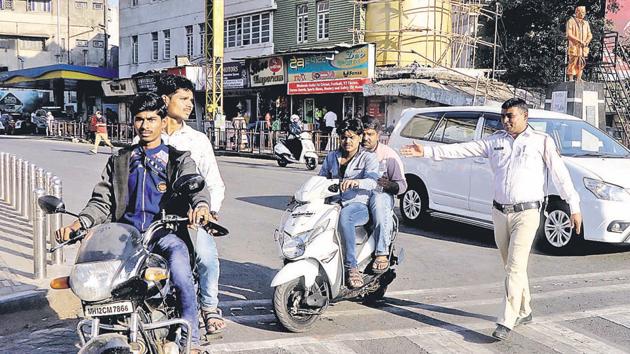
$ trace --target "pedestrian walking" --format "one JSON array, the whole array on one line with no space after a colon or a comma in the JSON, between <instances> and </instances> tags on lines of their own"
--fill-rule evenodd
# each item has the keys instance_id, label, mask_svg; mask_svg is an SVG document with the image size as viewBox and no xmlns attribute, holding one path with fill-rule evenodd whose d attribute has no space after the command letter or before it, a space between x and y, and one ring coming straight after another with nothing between
<instances>
[{"instance_id":1,"label":"pedestrian walking","mask_svg":"<svg viewBox=\"0 0 630 354\"><path fill-rule=\"evenodd\" d=\"M543 132L536 131L528 125L528 110L525 100L512 98L502 104L502 121L504 129L480 140L466 143L424 147L416 143L403 147L400 151L405 156L427 157L437 160L451 158L488 157L494 176L494 197L492 214L493 218L495 241L500 252L505 268L504 295L502 307L497 318L497 326L492 336L499 340L506 340L515 326L532 321L531 299L527 274L528 257L540 222L540 213L546 194L544 189L545 181L545 171L550 175L560 195L569 205L571 212L571 223L577 233L581 233L582 219L580 211L580 199L572 183L569 173L560 156L553 139Z\"/></svg>"},{"instance_id":2,"label":"pedestrian walking","mask_svg":"<svg viewBox=\"0 0 630 354\"><path fill-rule=\"evenodd\" d=\"M323 107L323 111L327 112L323 116L324 124L322 131L325 135L322 138L320 149L328 151L331 150L330 141L332 138L333 133L336 126L337 116L333 111L327 111L327 107Z\"/></svg>"},{"instance_id":3,"label":"pedestrian walking","mask_svg":"<svg viewBox=\"0 0 630 354\"><path fill-rule=\"evenodd\" d=\"M95 115L95 135L94 148L89 151L94 154L98 154L98 148L102 139L106 145L110 147L112 155L114 151L114 147L110 141L108 137L107 128L107 123L105 117L101 115L101 111L96 111L94 117Z\"/></svg>"},{"instance_id":4,"label":"pedestrian walking","mask_svg":"<svg viewBox=\"0 0 630 354\"><path fill-rule=\"evenodd\" d=\"M48 111L45 118L46 120L46 135L48 136L52 135L52 126L54 121L54 117L50 111Z\"/></svg>"}]
</instances>

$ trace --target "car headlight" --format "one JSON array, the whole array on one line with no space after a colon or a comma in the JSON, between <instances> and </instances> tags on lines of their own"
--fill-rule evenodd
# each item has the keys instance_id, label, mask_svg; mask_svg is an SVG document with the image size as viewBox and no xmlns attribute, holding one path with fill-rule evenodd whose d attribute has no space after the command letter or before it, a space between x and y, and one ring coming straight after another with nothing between
<instances>
[{"instance_id":1,"label":"car headlight","mask_svg":"<svg viewBox=\"0 0 630 354\"><path fill-rule=\"evenodd\" d=\"M326 218L320 222L312 229L292 236L285 232L283 236L282 251L285 257L289 259L297 258L303 255L307 245L311 243L314 239L325 231L330 223L330 218Z\"/></svg>"},{"instance_id":2,"label":"car headlight","mask_svg":"<svg viewBox=\"0 0 630 354\"><path fill-rule=\"evenodd\" d=\"M114 261L92 262L90 263L76 264L73 268L70 275L70 286L72 290L81 300L90 302L103 300L111 296L112 282L116 276L122 263L119 259Z\"/></svg>"},{"instance_id":3,"label":"car headlight","mask_svg":"<svg viewBox=\"0 0 630 354\"><path fill-rule=\"evenodd\" d=\"M588 178L584 178L584 184L586 188L590 191L599 199L611 201L630 201L630 194L622 187L612 184L604 182L599 180Z\"/></svg>"}]
</instances>

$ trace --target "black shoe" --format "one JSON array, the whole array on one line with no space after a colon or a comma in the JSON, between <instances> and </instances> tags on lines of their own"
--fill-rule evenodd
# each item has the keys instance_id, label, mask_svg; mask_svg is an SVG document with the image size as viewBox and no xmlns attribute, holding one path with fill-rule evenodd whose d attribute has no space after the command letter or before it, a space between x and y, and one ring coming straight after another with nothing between
<instances>
[{"instance_id":1,"label":"black shoe","mask_svg":"<svg viewBox=\"0 0 630 354\"><path fill-rule=\"evenodd\" d=\"M500 341L508 339L509 335L511 331L510 329L504 326L499 324L495 330L492 334L493 335L491 336Z\"/></svg>"},{"instance_id":2,"label":"black shoe","mask_svg":"<svg viewBox=\"0 0 630 354\"><path fill-rule=\"evenodd\" d=\"M521 317L517 318L516 323L515 321L515 326L521 325L525 325L532 322L533 321L533 317L531 312L529 315L525 317Z\"/></svg>"}]
</instances>

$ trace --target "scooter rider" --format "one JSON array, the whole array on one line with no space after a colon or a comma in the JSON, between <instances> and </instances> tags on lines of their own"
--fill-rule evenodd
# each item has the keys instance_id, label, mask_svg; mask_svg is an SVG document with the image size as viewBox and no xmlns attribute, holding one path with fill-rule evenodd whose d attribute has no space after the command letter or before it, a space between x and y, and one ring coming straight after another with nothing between
<instances>
[{"instance_id":1,"label":"scooter rider","mask_svg":"<svg viewBox=\"0 0 630 354\"><path fill-rule=\"evenodd\" d=\"M102 175L101 180L95 187L91 198L77 220L56 232L56 240L61 243L69 238L71 233L83 228L89 228L109 221L130 224L143 233L165 207L167 213L183 216L187 214L191 223L197 225L210 219L210 195L206 189L188 196L186 200L175 199L173 203L166 204L172 192L170 186L178 176L197 173L197 168L189 153L176 150L162 142L161 133L166 124L166 111L163 99L152 93L135 97L130 109L134 117L134 127L140 139L139 144L119 150L117 154L110 157ZM193 349L190 353L199 353L199 332L196 294L190 264L189 253L186 242L176 234L166 233L155 243L153 251L166 257L170 270L170 279L177 293L178 304L183 318L191 323L192 333L183 333L192 337Z\"/></svg>"},{"instance_id":2,"label":"scooter rider","mask_svg":"<svg viewBox=\"0 0 630 354\"><path fill-rule=\"evenodd\" d=\"M378 173L378 163L375 155L362 148L361 143L363 136L363 127L361 121L357 119L349 119L342 122L337 129L341 144L339 149L331 152L326 156L319 174L329 179L336 178L340 179L340 187L341 193L340 202L342 206L339 218L338 228L345 245L344 265L346 269L349 288L358 288L364 285L362 276L358 268L355 250L356 226L364 225L369 221L368 202L371 192L377 185Z\"/></svg>"},{"instance_id":3,"label":"scooter rider","mask_svg":"<svg viewBox=\"0 0 630 354\"><path fill-rule=\"evenodd\" d=\"M385 272L389 266L389 249L391 233L393 226L393 219L394 197L405 192L407 187L402 161L396 152L387 145L379 143L381 128L381 123L372 116L366 115L362 119L364 129L363 140L364 148L375 154L379 163L379 176L377 189L373 190L368 204L373 226L373 232L376 238L375 260L372 265L372 271L379 274Z\"/></svg>"}]
</instances>

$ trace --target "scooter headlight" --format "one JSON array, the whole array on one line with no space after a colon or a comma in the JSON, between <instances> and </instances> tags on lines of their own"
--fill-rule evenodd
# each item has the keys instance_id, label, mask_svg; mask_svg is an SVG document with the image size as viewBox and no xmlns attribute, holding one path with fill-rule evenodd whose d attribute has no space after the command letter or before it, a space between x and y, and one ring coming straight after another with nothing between
<instances>
[{"instance_id":1,"label":"scooter headlight","mask_svg":"<svg viewBox=\"0 0 630 354\"><path fill-rule=\"evenodd\" d=\"M285 258L292 259L300 257L304 254L306 246L311 243L314 239L325 231L330 223L330 219L326 218L318 224L312 229L298 234L293 237L285 232L282 247L282 251L285 257Z\"/></svg>"}]
</instances>

